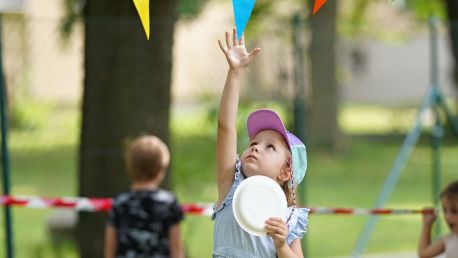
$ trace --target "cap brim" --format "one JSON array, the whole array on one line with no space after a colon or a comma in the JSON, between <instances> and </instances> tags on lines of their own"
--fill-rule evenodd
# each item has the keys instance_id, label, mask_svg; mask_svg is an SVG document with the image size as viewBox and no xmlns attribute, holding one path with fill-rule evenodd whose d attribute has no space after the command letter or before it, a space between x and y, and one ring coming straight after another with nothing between
<instances>
[{"instance_id":1,"label":"cap brim","mask_svg":"<svg viewBox=\"0 0 458 258\"><path fill-rule=\"evenodd\" d=\"M252 139L257 134L261 131L266 130L272 130L276 131L282 135L286 142L290 145L288 134L286 129L281 119L277 113L271 110L262 109L254 112L250 114L247 120L247 127L249 138Z\"/></svg>"}]
</instances>

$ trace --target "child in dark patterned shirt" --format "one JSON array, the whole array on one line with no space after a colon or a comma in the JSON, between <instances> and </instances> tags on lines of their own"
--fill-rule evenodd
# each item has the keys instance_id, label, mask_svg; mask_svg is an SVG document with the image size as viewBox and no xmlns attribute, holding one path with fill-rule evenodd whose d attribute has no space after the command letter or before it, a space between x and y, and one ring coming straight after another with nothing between
<instances>
[{"instance_id":1,"label":"child in dark patterned shirt","mask_svg":"<svg viewBox=\"0 0 458 258\"><path fill-rule=\"evenodd\" d=\"M166 145L158 137L147 135L135 139L127 149L125 161L128 172L132 182L130 189L121 193L114 199L113 208L109 215L105 236L105 258L180 258L184 257L180 228L180 222L183 218L183 213L174 194L158 187L164 178L170 159L170 154Z\"/></svg>"}]
</instances>

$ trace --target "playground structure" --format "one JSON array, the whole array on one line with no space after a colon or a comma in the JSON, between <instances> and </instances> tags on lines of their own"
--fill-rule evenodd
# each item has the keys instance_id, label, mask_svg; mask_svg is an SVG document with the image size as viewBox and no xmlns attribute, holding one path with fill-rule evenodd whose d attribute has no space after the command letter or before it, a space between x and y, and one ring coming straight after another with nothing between
<instances>
[{"instance_id":1,"label":"playground structure","mask_svg":"<svg viewBox=\"0 0 458 258\"><path fill-rule=\"evenodd\" d=\"M432 136L433 164L432 170L433 178L433 191L432 195L434 206L439 209L440 205L439 194L441 187L440 183L441 179L440 164L440 149L441 143L444 133L443 123L447 122L442 120L440 110L444 113L447 120L458 137L458 122L447 105L440 87L438 68L438 38L437 27L439 22L437 18L431 17L429 21L430 37L431 81L431 86L426 96L418 109L416 118L412 128L406 137L399 153L395 160L391 170L375 203L374 208L382 208L388 200L398 181L409 157L422 132L422 120L426 112L431 110L434 117L434 125L431 132ZM352 256L357 258L361 256L366 246L375 227L377 220L377 216L369 216L369 217L360 235ZM435 232L436 236L440 234L440 228L438 225Z\"/></svg>"}]
</instances>

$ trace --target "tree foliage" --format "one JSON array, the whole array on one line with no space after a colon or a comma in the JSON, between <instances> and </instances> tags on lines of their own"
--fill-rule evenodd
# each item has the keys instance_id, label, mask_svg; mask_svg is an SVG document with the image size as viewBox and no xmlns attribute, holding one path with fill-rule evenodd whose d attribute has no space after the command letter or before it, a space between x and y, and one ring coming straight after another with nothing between
<instances>
[{"instance_id":1,"label":"tree foliage","mask_svg":"<svg viewBox=\"0 0 458 258\"><path fill-rule=\"evenodd\" d=\"M418 19L424 21L428 19L429 17L434 16L443 17L445 16L444 7L444 1L442 0L407 0L406 3L406 8L413 11Z\"/></svg>"},{"instance_id":2,"label":"tree foliage","mask_svg":"<svg viewBox=\"0 0 458 258\"><path fill-rule=\"evenodd\" d=\"M81 12L85 5L87 0L63 0L63 6L65 13L61 21L60 29L61 35L64 40L68 40L72 33L75 25L77 21L81 18ZM182 16L190 18L198 17L197 16L200 12L205 4L209 0L178 0L178 13ZM164 1L162 0L149 0L152 1ZM134 1L130 0L128 1Z\"/></svg>"}]
</instances>

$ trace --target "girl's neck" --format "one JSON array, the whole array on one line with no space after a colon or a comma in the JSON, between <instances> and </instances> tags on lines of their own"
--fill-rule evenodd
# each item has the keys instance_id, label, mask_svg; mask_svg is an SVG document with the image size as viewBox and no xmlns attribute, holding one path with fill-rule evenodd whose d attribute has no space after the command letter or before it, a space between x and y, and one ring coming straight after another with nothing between
<instances>
[{"instance_id":1,"label":"girl's neck","mask_svg":"<svg viewBox=\"0 0 458 258\"><path fill-rule=\"evenodd\" d=\"M132 183L131 188L130 186L131 190L155 190L159 187L159 183L155 180L151 180L149 181L141 181Z\"/></svg>"}]
</instances>

